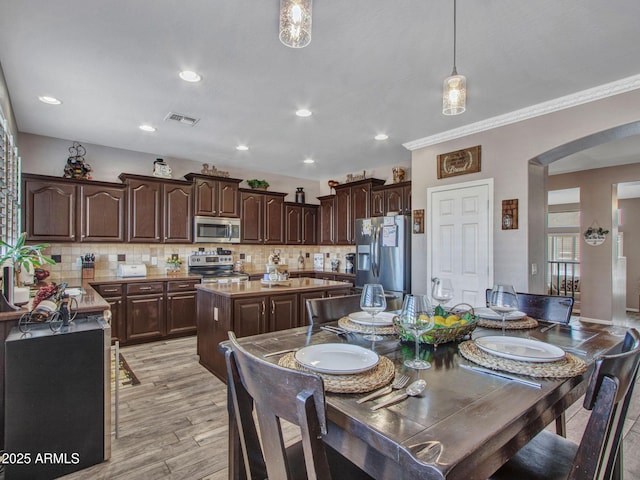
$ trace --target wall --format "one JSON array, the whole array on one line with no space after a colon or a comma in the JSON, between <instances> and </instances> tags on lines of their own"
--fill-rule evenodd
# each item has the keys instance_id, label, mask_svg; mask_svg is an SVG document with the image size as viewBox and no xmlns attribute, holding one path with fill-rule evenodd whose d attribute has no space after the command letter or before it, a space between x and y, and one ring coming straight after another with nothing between
<instances>
[{"instance_id":1,"label":"wall","mask_svg":"<svg viewBox=\"0 0 640 480\"><path fill-rule=\"evenodd\" d=\"M624 235L624 244L623 253L627 260L626 297L626 304L627 308L637 311L640 309L639 299L640 291L640 198L618 200L618 206L622 213L622 225L618 228Z\"/></svg>"},{"instance_id":2,"label":"wall","mask_svg":"<svg viewBox=\"0 0 640 480\"><path fill-rule=\"evenodd\" d=\"M532 245L529 239L529 231L544 235L545 227L543 214L534 219L529 216L529 197L531 189L528 178L528 166L530 160L547 151L566 143L618 125L623 125L640 119L640 89L625 93L474 134L412 151L412 209L426 208L426 189L430 187L494 177L494 219L500 219L501 200L519 198L519 229L503 231L498 221L494 222L494 280L513 284L520 291L529 291L529 258L543 258L542 241ZM436 155L475 145L482 145L482 172L440 180L436 176ZM413 288L417 291L427 291L427 275L426 268L428 239L426 235L413 235ZM583 306L583 315L591 318L612 319L611 294L593 292L591 303ZM611 268L609 264L606 274L610 276Z\"/></svg>"},{"instance_id":3,"label":"wall","mask_svg":"<svg viewBox=\"0 0 640 480\"><path fill-rule=\"evenodd\" d=\"M8 129L15 137L18 131L17 126L14 115L6 82L2 68L0 64L0 109L8 123Z\"/></svg>"}]
</instances>

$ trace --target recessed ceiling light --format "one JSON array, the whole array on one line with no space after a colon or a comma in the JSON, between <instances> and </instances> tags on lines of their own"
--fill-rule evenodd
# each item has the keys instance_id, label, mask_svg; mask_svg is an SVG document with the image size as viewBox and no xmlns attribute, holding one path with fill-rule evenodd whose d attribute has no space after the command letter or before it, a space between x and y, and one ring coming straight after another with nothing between
<instances>
[{"instance_id":1,"label":"recessed ceiling light","mask_svg":"<svg viewBox=\"0 0 640 480\"><path fill-rule=\"evenodd\" d=\"M307 164L311 164L315 163L315 160L311 159L312 158L308 158L304 160L303 159L303 163Z\"/></svg>"},{"instance_id":2,"label":"recessed ceiling light","mask_svg":"<svg viewBox=\"0 0 640 480\"><path fill-rule=\"evenodd\" d=\"M139 129L144 131L147 132L155 132L156 130L156 128L150 125L146 124L143 124L139 126Z\"/></svg>"},{"instance_id":3,"label":"recessed ceiling light","mask_svg":"<svg viewBox=\"0 0 640 480\"><path fill-rule=\"evenodd\" d=\"M188 82L198 82L200 81L202 77L197 73L193 71L184 70L186 71L181 71L179 74L180 78Z\"/></svg>"},{"instance_id":4,"label":"recessed ceiling light","mask_svg":"<svg viewBox=\"0 0 640 480\"><path fill-rule=\"evenodd\" d=\"M312 115L312 113L310 110L306 109L300 109L296 111L296 115L300 117L308 117Z\"/></svg>"},{"instance_id":5,"label":"recessed ceiling light","mask_svg":"<svg viewBox=\"0 0 640 480\"><path fill-rule=\"evenodd\" d=\"M379 140L385 140L389 138L388 135L382 133L375 135L374 139Z\"/></svg>"},{"instance_id":6,"label":"recessed ceiling light","mask_svg":"<svg viewBox=\"0 0 640 480\"><path fill-rule=\"evenodd\" d=\"M249 150L249 147L245 145L238 145L237 147L236 145L236 150L241 151L245 151Z\"/></svg>"},{"instance_id":7,"label":"recessed ceiling light","mask_svg":"<svg viewBox=\"0 0 640 480\"><path fill-rule=\"evenodd\" d=\"M63 102L62 101L54 97L48 96L39 96L38 98L41 102L52 105L59 105Z\"/></svg>"}]
</instances>

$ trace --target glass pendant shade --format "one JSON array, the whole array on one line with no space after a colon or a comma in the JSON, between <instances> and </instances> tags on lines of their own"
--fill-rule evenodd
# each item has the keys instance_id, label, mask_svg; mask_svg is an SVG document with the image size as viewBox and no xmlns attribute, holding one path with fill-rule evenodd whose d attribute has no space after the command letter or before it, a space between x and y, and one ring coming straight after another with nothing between
<instances>
[{"instance_id":1,"label":"glass pendant shade","mask_svg":"<svg viewBox=\"0 0 640 480\"><path fill-rule=\"evenodd\" d=\"M443 115L455 115L462 114L466 109L466 77L462 75L458 75L455 69L451 76L447 77L444 81L443 94Z\"/></svg>"},{"instance_id":2,"label":"glass pendant shade","mask_svg":"<svg viewBox=\"0 0 640 480\"><path fill-rule=\"evenodd\" d=\"M307 46L311 40L312 16L312 0L280 0L280 10L279 39L286 46L294 48L301 48Z\"/></svg>"}]
</instances>

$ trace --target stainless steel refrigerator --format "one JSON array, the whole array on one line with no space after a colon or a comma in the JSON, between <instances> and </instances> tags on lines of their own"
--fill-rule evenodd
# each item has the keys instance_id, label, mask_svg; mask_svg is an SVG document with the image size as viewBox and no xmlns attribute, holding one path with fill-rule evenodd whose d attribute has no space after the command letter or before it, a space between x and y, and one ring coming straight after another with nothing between
<instances>
[{"instance_id":1,"label":"stainless steel refrigerator","mask_svg":"<svg viewBox=\"0 0 640 480\"><path fill-rule=\"evenodd\" d=\"M366 283L382 283L385 292L402 294L400 300L403 295L411 292L411 241L410 218L406 216L393 216L391 217L377 217L365 219L357 219L355 223L356 252L357 256L355 266L356 272L356 287L362 288Z\"/></svg>"}]
</instances>

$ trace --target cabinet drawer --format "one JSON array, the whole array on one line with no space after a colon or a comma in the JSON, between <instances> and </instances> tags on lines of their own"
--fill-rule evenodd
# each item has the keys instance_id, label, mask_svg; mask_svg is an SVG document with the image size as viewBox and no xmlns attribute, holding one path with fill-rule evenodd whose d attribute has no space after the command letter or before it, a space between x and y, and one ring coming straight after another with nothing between
<instances>
[{"instance_id":1,"label":"cabinet drawer","mask_svg":"<svg viewBox=\"0 0 640 480\"><path fill-rule=\"evenodd\" d=\"M94 289L103 297L105 298L122 296L123 292L123 284L106 284L104 285L94 285Z\"/></svg>"},{"instance_id":2,"label":"cabinet drawer","mask_svg":"<svg viewBox=\"0 0 640 480\"><path fill-rule=\"evenodd\" d=\"M133 283L127 285L127 295L135 295L157 293L163 293L163 282L148 282L146 283Z\"/></svg>"},{"instance_id":3,"label":"cabinet drawer","mask_svg":"<svg viewBox=\"0 0 640 480\"><path fill-rule=\"evenodd\" d=\"M196 280L190 280L188 281L171 281L167 282L167 292L187 291L191 290L195 290L195 285L201 283Z\"/></svg>"}]
</instances>

